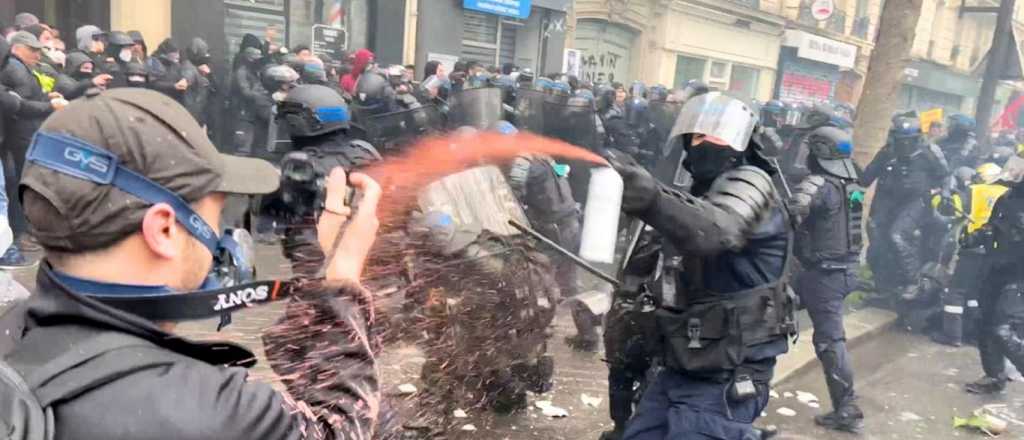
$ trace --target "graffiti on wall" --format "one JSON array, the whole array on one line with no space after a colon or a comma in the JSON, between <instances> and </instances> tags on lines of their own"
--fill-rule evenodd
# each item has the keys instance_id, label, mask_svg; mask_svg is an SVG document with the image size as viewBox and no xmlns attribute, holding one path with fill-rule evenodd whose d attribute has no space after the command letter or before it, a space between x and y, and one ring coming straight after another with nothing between
<instances>
[{"instance_id":1,"label":"graffiti on wall","mask_svg":"<svg viewBox=\"0 0 1024 440\"><path fill-rule=\"evenodd\" d=\"M588 81L595 83L610 83L616 81L617 76L617 72L624 68L623 63L624 55L609 51L605 51L597 53L590 51L586 51L581 60L581 71L582 75L581 80ZM620 82L623 79L619 77Z\"/></svg>"}]
</instances>

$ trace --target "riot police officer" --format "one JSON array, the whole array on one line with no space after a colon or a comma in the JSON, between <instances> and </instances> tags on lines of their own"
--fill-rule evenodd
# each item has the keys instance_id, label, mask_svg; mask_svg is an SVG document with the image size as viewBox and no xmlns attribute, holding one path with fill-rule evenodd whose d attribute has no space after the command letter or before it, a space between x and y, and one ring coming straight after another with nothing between
<instances>
[{"instance_id":1,"label":"riot police officer","mask_svg":"<svg viewBox=\"0 0 1024 440\"><path fill-rule=\"evenodd\" d=\"M1006 164L1006 174L1010 189L996 201L989 221L985 228L990 228L994 243L989 250L989 272L979 296L981 312L978 346L985 377L966 385L966 390L972 393L983 394L999 392L1005 389L1008 380L1005 371L1005 359L1009 359L1019 370L1024 369L1024 334L1020 331L1024 323L1024 251L1024 184L1020 181L1024 171L1022 158L1015 156Z\"/></svg>"},{"instance_id":2,"label":"riot police officer","mask_svg":"<svg viewBox=\"0 0 1024 440\"><path fill-rule=\"evenodd\" d=\"M917 281L919 272L922 268L921 253L922 240L920 228L929 212L928 200L933 190L940 188L949 173L945 157L939 148L926 140L918 119L914 113L895 115L888 142L865 169L862 178L862 184L867 187L878 179L877 197L873 198L868 232L871 244L868 249L868 261L874 273L876 286L883 290L893 291L902 295L904 300L913 300L919 292Z\"/></svg>"},{"instance_id":3,"label":"riot police officer","mask_svg":"<svg viewBox=\"0 0 1024 440\"><path fill-rule=\"evenodd\" d=\"M811 132L805 142L809 149L807 168L810 173L794 190L794 194L789 204L791 211L799 224L796 235L796 255L804 269L794 280L794 289L810 315L814 327L813 342L815 351L822 365L833 409L830 413L814 417L816 423L831 429L855 432L861 428L864 414L854 402L853 371L846 346L843 322L843 305L845 297L855 289L857 279L854 270L857 265L862 242L863 189L857 184L858 170L851 160L852 142L849 134L836 127L821 127Z\"/></svg>"},{"instance_id":4,"label":"riot police officer","mask_svg":"<svg viewBox=\"0 0 1024 440\"><path fill-rule=\"evenodd\" d=\"M348 132L351 123L347 105L343 98L329 87L318 85L299 85L289 91L279 104L276 118L279 124L286 128L291 137L293 150L285 155L282 161L282 185L279 191L262 202L265 211L287 214L283 246L283 254L293 264L293 272L307 275L315 273L319 268L324 256L316 241L315 219L320 214L313 209L297 212L291 211L281 205L287 201L302 200L304 185L319 175L323 176L338 165L349 171L360 168L382 158L374 147L364 141L353 139Z\"/></svg>"},{"instance_id":5,"label":"riot police officer","mask_svg":"<svg viewBox=\"0 0 1024 440\"><path fill-rule=\"evenodd\" d=\"M936 141L946 158L949 164L950 169L965 167L973 168L979 165L977 143L975 137L976 122L974 118L961 114L955 114L947 118L948 127L946 136Z\"/></svg>"},{"instance_id":6,"label":"riot police officer","mask_svg":"<svg viewBox=\"0 0 1024 440\"><path fill-rule=\"evenodd\" d=\"M652 227L661 237L661 269L651 286L657 300L655 315L665 368L652 379L622 437L628 440L698 438L710 430L722 438L736 439L756 436L751 425L765 407L776 356L788 351L788 338L796 329L787 283L792 241L792 228L771 179L773 170L752 138L758 128L758 118L748 104L720 93L707 93L686 102L653 176L637 164L610 159L624 179L623 211ZM681 175L690 174L694 182L689 190L676 189Z\"/></svg>"}]
</instances>

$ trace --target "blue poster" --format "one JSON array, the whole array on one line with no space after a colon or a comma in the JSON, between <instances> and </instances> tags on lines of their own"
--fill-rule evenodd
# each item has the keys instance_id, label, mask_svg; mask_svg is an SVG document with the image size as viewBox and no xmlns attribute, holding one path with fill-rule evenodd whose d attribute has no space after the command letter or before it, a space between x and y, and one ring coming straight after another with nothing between
<instances>
[{"instance_id":1,"label":"blue poster","mask_svg":"<svg viewBox=\"0 0 1024 440\"><path fill-rule=\"evenodd\" d=\"M464 0L464 8L482 12L521 19L526 19L529 17L531 8L531 0Z\"/></svg>"}]
</instances>

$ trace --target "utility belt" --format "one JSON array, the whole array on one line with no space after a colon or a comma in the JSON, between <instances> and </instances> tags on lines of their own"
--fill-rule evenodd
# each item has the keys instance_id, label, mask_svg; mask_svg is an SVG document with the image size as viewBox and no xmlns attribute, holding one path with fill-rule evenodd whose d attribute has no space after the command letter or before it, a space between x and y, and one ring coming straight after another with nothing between
<instances>
[{"instance_id":1,"label":"utility belt","mask_svg":"<svg viewBox=\"0 0 1024 440\"><path fill-rule=\"evenodd\" d=\"M664 359L667 367L693 374L717 374L723 371L732 371L741 366L746 359L747 348L796 335L798 331L795 315L796 299L783 280L774 284L741 292L710 301L688 304L684 310L662 307L655 312L657 326L664 343Z\"/></svg>"}]
</instances>

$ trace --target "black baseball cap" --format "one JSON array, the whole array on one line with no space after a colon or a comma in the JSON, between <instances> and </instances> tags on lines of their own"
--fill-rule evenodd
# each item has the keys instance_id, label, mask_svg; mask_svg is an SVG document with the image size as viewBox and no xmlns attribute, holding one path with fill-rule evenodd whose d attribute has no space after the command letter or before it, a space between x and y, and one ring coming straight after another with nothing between
<instances>
[{"instance_id":1,"label":"black baseball cap","mask_svg":"<svg viewBox=\"0 0 1024 440\"><path fill-rule=\"evenodd\" d=\"M271 164L262 160L220 154L202 129L186 109L172 99L158 92L137 88L120 88L101 92L97 89L90 90L85 97L52 114L43 124L39 131L48 135L58 135L97 147L116 156L118 165L141 175L191 203L215 192L234 194L267 194L277 189L280 175ZM65 252L84 251L106 247L137 231L149 203L114 186L101 184L62 173L29 160L26 164L20 186L26 216L36 237L44 247Z\"/></svg>"}]
</instances>

